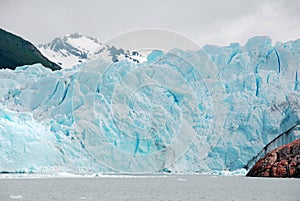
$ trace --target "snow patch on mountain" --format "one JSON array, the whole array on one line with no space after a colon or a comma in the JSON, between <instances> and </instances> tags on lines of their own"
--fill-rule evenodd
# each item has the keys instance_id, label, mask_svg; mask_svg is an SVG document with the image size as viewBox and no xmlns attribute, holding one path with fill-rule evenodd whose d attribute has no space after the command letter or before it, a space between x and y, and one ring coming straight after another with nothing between
<instances>
[{"instance_id":1,"label":"snow patch on mountain","mask_svg":"<svg viewBox=\"0 0 300 201\"><path fill-rule=\"evenodd\" d=\"M70 34L60 38L56 38L49 43L42 45L38 45L39 50L50 60L58 64L63 68L70 68L73 66L81 64L81 63L99 58L101 58L109 62L116 62L123 59L128 59L134 62L140 63L146 61L146 55L142 55L135 51L124 50L124 49L115 47L101 42L97 39L90 37L77 33L73 34Z\"/></svg>"}]
</instances>

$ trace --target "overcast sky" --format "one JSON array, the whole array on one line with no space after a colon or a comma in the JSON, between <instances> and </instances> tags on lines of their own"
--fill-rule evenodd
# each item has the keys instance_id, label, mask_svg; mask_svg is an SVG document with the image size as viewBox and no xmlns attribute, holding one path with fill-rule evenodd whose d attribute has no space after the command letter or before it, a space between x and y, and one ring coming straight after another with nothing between
<instances>
[{"instance_id":1,"label":"overcast sky","mask_svg":"<svg viewBox=\"0 0 300 201\"><path fill-rule=\"evenodd\" d=\"M58 36L78 32L105 41L116 35L131 31L147 28L157 28L177 32L187 37L195 42L200 46L207 44L227 45L231 42L239 42L244 44L248 38L258 35L268 35L275 41L286 41L300 38L300 1L296 0L219 0L112 0L24 0L0 0L0 27L23 37L35 44L46 43Z\"/></svg>"}]
</instances>

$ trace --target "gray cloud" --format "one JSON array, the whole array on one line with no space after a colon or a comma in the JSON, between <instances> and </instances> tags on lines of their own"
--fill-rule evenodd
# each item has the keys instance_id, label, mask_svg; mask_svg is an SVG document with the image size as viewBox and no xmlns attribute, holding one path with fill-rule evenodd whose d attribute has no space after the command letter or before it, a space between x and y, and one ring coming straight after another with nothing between
<instances>
[{"instance_id":1,"label":"gray cloud","mask_svg":"<svg viewBox=\"0 0 300 201\"><path fill-rule=\"evenodd\" d=\"M55 37L71 33L78 32L98 38L104 41L113 36L121 33L144 28L160 28L180 33L188 37L200 45L208 43L223 45L233 42L239 42L244 43L246 39L255 35L270 35L275 41L279 40L284 41L300 38L300 2L292 0L264 1L255 0L251 1L245 0L229 0L225 1L209 0L154 0L150 1L132 0L123 1L121 0L112 0L108 1L98 0L79 0L75 1L67 0L63 1L59 0L53 0L49 1L41 0L0 0L0 23L1 27L22 36L36 44L48 42Z\"/></svg>"}]
</instances>

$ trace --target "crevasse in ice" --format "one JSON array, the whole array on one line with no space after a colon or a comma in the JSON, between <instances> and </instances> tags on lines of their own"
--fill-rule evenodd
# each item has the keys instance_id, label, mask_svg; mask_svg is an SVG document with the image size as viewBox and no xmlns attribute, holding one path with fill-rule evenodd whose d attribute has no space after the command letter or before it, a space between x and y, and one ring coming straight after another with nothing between
<instances>
[{"instance_id":1,"label":"crevasse in ice","mask_svg":"<svg viewBox=\"0 0 300 201\"><path fill-rule=\"evenodd\" d=\"M192 51L173 50L167 53L155 50L148 57L147 62L138 64L125 60L110 64L102 60L95 60L73 68L52 72L38 64L20 67L14 71L8 70L0 70L0 170L9 172L22 171L45 172L50 171L85 172L113 171L130 172L156 172L160 171L187 172L200 172L220 170L235 170L243 167L267 144L281 133L300 123L299 76L298 71L300 40L272 45L271 40L267 37L256 37L248 40L245 46L234 44L224 47L208 45L196 52Z\"/></svg>"}]
</instances>

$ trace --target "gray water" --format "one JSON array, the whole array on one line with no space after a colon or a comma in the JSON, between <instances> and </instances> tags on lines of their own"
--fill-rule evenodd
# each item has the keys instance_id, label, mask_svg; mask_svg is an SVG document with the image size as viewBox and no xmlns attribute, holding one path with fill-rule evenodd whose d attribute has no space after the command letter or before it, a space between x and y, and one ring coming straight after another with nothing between
<instances>
[{"instance_id":1,"label":"gray water","mask_svg":"<svg viewBox=\"0 0 300 201\"><path fill-rule=\"evenodd\" d=\"M0 200L52 200L60 200L64 201L75 200L185 200L237 200L241 201L246 200L282 200L287 201L300 200L300 179L252 178L229 176L180 175L174 176L158 176L116 177L75 178L0 178Z\"/></svg>"}]
</instances>

